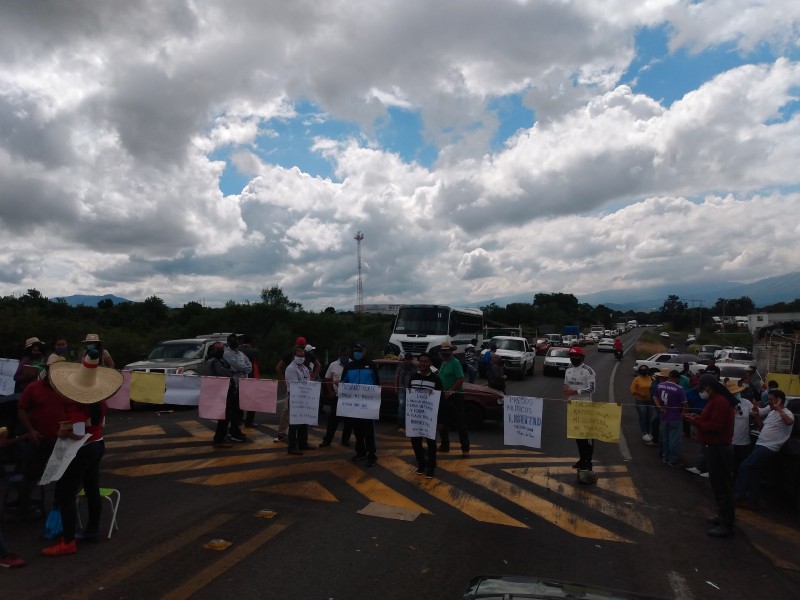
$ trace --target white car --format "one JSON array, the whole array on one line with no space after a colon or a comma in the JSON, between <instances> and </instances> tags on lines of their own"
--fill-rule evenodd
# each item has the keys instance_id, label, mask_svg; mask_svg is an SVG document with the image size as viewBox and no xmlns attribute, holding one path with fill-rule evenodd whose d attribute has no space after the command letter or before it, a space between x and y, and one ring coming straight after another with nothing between
<instances>
[{"instance_id":1,"label":"white car","mask_svg":"<svg viewBox=\"0 0 800 600\"><path fill-rule=\"evenodd\" d=\"M563 375L564 371L571 366L571 362L569 358L569 348L561 347L551 347L548 351L544 359L543 368L543 373L545 376L550 375Z\"/></svg>"},{"instance_id":2,"label":"white car","mask_svg":"<svg viewBox=\"0 0 800 600\"><path fill-rule=\"evenodd\" d=\"M735 350L723 350L718 352L716 358L717 362L722 363L736 363L751 364L753 361L753 356L750 352Z\"/></svg>"},{"instance_id":3,"label":"white car","mask_svg":"<svg viewBox=\"0 0 800 600\"><path fill-rule=\"evenodd\" d=\"M693 335L688 335L685 342L688 346L688 344L692 344L696 341L696 337Z\"/></svg>"},{"instance_id":4,"label":"white car","mask_svg":"<svg viewBox=\"0 0 800 600\"><path fill-rule=\"evenodd\" d=\"M613 352L614 348L614 339L608 337L604 337L598 342L597 347L597 352Z\"/></svg>"},{"instance_id":5,"label":"white car","mask_svg":"<svg viewBox=\"0 0 800 600\"><path fill-rule=\"evenodd\" d=\"M665 338L669 338L670 336L668 332L661 332L660 335L660 337Z\"/></svg>"},{"instance_id":6,"label":"white car","mask_svg":"<svg viewBox=\"0 0 800 600\"><path fill-rule=\"evenodd\" d=\"M634 374L638 374L638 370L640 366L646 366L651 370L659 370L666 369L682 371L684 367L684 363L689 363L689 368L692 373L697 373L701 370L705 369L705 365L698 362L696 356L686 354L664 353L659 353L653 355L647 359L636 360L633 369Z\"/></svg>"}]
</instances>

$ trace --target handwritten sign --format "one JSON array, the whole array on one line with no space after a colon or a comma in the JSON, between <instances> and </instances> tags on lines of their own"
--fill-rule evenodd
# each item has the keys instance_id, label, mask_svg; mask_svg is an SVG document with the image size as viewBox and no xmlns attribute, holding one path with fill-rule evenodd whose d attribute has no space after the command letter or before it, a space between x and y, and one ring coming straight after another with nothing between
<instances>
[{"instance_id":1,"label":"handwritten sign","mask_svg":"<svg viewBox=\"0 0 800 600\"><path fill-rule=\"evenodd\" d=\"M318 421L320 392L321 382L313 381L291 381L289 392L289 423L292 425L317 425Z\"/></svg>"},{"instance_id":2,"label":"handwritten sign","mask_svg":"<svg viewBox=\"0 0 800 600\"><path fill-rule=\"evenodd\" d=\"M379 419L381 400L381 390L380 386L361 384L355 384L340 382L339 387L339 395L337 411L338 416L375 420Z\"/></svg>"},{"instance_id":3,"label":"handwritten sign","mask_svg":"<svg viewBox=\"0 0 800 600\"><path fill-rule=\"evenodd\" d=\"M441 394L440 390L433 390L421 388L410 388L406 392L405 427L407 437L421 437L436 440L436 432L437 418Z\"/></svg>"},{"instance_id":4,"label":"handwritten sign","mask_svg":"<svg viewBox=\"0 0 800 600\"><path fill-rule=\"evenodd\" d=\"M541 447L543 398L517 396L504 396L504 445L519 445L537 448Z\"/></svg>"},{"instance_id":5,"label":"handwritten sign","mask_svg":"<svg viewBox=\"0 0 800 600\"><path fill-rule=\"evenodd\" d=\"M0 395L10 395L14 393L15 383L13 377L18 367L19 361L15 359L0 359Z\"/></svg>"},{"instance_id":6,"label":"handwritten sign","mask_svg":"<svg viewBox=\"0 0 800 600\"><path fill-rule=\"evenodd\" d=\"M38 485L46 485L51 482L59 480L75 457L80 449L91 436L88 432L79 440L59 438L55 445Z\"/></svg>"},{"instance_id":7,"label":"handwritten sign","mask_svg":"<svg viewBox=\"0 0 800 600\"><path fill-rule=\"evenodd\" d=\"M567 406L567 438L578 439L595 439L607 442L614 443L619 441L621 418L621 407L615 404L599 402L598 403L572 400Z\"/></svg>"}]
</instances>

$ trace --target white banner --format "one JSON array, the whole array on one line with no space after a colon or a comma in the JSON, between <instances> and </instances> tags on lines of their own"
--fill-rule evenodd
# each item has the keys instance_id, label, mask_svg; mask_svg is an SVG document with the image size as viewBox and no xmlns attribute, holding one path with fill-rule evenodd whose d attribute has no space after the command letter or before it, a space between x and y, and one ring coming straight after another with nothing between
<instances>
[{"instance_id":1,"label":"white banner","mask_svg":"<svg viewBox=\"0 0 800 600\"><path fill-rule=\"evenodd\" d=\"M423 388L411 388L406 391L406 406L405 411L406 415L405 428L407 437L421 437L436 440L436 432L437 418L441 394L440 390L434 390Z\"/></svg>"},{"instance_id":2,"label":"white banner","mask_svg":"<svg viewBox=\"0 0 800 600\"><path fill-rule=\"evenodd\" d=\"M201 384L200 377L196 376L187 376L183 375L167 374L164 401L165 404L189 406L199 406L199 401Z\"/></svg>"},{"instance_id":3,"label":"white banner","mask_svg":"<svg viewBox=\"0 0 800 600\"><path fill-rule=\"evenodd\" d=\"M78 440L59 438L56 443L38 485L42 486L54 481L58 481L63 475L69 465L74 459L79 450L92 435L88 433Z\"/></svg>"},{"instance_id":4,"label":"white banner","mask_svg":"<svg viewBox=\"0 0 800 600\"><path fill-rule=\"evenodd\" d=\"M318 422L320 392L321 382L315 381L291 381L289 392L289 421L290 425L301 425L303 424L316 426Z\"/></svg>"},{"instance_id":5,"label":"white banner","mask_svg":"<svg viewBox=\"0 0 800 600\"><path fill-rule=\"evenodd\" d=\"M504 444L514 446L520 445L536 448L541 448L543 398L539 398L519 396L504 396Z\"/></svg>"},{"instance_id":6,"label":"white banner","mask_svg":"<svg viewBox=\"0 0 800 600\"><path fill-rule=\"evenodd\" d=\"M381 400L381 387L376 385L355 384L339 382L339 391L337 413L338 416L375 420L379 419Z\"/></svg>"},{"instance_id":7,"label":"white banner","mask_svg":"<svg viewBox=\"0 0 800 600\"><path fill-rule=\"evenodd\" d=\"M19 365L19 361L15 359L4 359L0 359L0 395L10 395L14 393L15 383L13 378Z\"/></svg>"}]
</instances>

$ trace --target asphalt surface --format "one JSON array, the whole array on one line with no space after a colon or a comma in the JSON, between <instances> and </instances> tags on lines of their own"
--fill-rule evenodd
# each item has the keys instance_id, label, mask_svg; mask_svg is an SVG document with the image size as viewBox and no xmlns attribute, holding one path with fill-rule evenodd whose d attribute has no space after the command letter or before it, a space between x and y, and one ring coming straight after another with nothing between
<instances>
[{"instance_id":1,"label":"asphalt surface","mask_svg":"<svg viewBox=\"0 0 800 600\"><path fill-rule=\"evenodd\" d=\"M559 377L543 377L538 356L535 376L509 382L508 394L544 397L542 449L503 446L502 422L489 422L472 434L470 458L462 458L456 442L448 455L442 455L435 480L416 477L410 444L391 421L378 423L379 463L372 470L351 462L352 450L337 443L295 458L273 440L276 415L259 415L263 424L248 432L249 440L230 449L212 449L213 422L199 419L195 410L113 412L107 420L107 452L102 464L102 484L122 491L118 531L99 544L81 544L77 555L55 558L39 557L41 522L21 523L8 518L2 524L7 543L30 563L25 568L0 572L0 598L235 598L348 599L460 598L471 577L482 574L528 575L597 584L665 598L796 598L800 596L800 519L793 509L767 494L761 513L738 514L737 535L731 539L707 538L704 517L714 511L709 481L661 464L656 449L642 444L628 395L633 358L629 351L621 363L588 347L587 361L598 373L597 401L623 402L621 444L596 443L597 486L580 486L570 466L576 459L575 442L565 438L566 410ZM687 438L681 454L688 463L698 448ZM222 551L202 546L219 538L231 544ZM323 429L315 429L310 443L319 444ZM109 512L105 505L102 523L108 528ZM628 347L637 333L624 336Z\"/></svg>"}]
</instances>

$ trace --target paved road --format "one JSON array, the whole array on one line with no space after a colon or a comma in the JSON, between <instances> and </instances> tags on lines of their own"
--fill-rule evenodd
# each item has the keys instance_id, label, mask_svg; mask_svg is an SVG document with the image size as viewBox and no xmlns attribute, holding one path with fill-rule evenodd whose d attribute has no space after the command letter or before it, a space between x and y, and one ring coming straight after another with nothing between
<instances>
[{"instance_id":1,"label":"paved road","mask_svg":"<svg viewBox=\"0 0 800 600\"><path fill-rule=\"evenodd\" d=\"M713 508L708 481L662 465L653 449L640 443L632 406L623 407L623 439L619 445L597 443L598 486L580 487L570 466L577 459L574 441L565 438L565 406L561 399L561 379L542 377L540 361L535 377L510 382L509 393L545 397L543 442L541 450L503 446L501 423L490 423L472 435L472 456L442 455L437 479L426 480L414 475L414 459L407 441L389 421L378 424L379 465L368 470L349 461L352 451L337 444L292 458L273 440L275 416L263 415L266 424L248 432L250 440L229 450L214 450L210 445L213 423L198 418L196 411L114 413L109 418L103 483L121 490L120 530L102 544L82 546L77 555L55 559L40 558L36 527L5 521L4 534L30 566L2 574L2 597L35 598L256 598L327 599L459 598L471 576L488 573L527 574L606 585L669 598L796 598L800 587L800 519L773 502L762 515L741 514L735 540L707 539L703 519ZM598 399L626 403L633 357L620 362L589 348L588 361L598 373ZM209 541L220 538L232 543L223 552L202 548ZM688 440L683 452L687 461L695 450ZM318 444L322 432L319 428L310 442Z\"/></svg>"}]
</instances>

